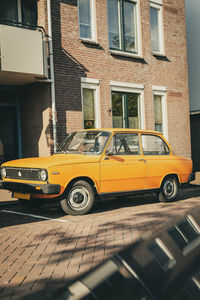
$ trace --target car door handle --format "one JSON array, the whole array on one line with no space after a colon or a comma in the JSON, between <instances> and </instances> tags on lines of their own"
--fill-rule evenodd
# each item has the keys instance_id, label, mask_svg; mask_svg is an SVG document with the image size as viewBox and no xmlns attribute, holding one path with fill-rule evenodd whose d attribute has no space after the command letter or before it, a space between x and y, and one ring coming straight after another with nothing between
<instances>
[{"instance_id":1,"label":"car door handle","mask_svg":"<svg viewBox=\"0 0 200 300\"><path fill-rule=\"evenodd\" d=\"M148 162L144 159L139 159L139 161L146 163Z\"/></svg>"}]
</instances>

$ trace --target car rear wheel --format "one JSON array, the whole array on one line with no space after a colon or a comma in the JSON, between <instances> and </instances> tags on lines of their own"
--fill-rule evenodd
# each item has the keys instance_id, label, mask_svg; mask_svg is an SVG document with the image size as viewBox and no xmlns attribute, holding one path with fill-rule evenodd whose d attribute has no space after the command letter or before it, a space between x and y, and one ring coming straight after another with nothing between
<instances>
[{"instance_id":1,"label":"car rear wheel","mask_svg":"<svg viewBox=\"0 0 200 300\"><path fill-rule=\"evenodd\" d=\"M90 211L93 205L95 197L93 187L87 182L83 180L81 180L74 183L68 192L66 198L60 201L61 206L64 212L71 215L81 215L85 214Z\"/></svg>"},{"instance_id":2,"label":"car rear wheel","mask_svg":"<svg viewBox=\"0 0 200 300\"><path fill-rule=\"evenodd\" d=\"M40 208L44 203L44 200L42 199L36 198L34 199L27 200L25 199L18 199L19 202L25 207L32 209Z\"/></svg>"},{"instance_id":3,"label":"car rear wheel","mask_svg":"<svg viewBox=\"0 0 200 300\"><path fill-rule=\"evenodd\" d=\"M176 199L178 194L178 183L177 179L173 176L169 176L165 178L162 183L159 194L159 200L162 202L168 202L172 201Z\"/></svg>"}]
</instances>

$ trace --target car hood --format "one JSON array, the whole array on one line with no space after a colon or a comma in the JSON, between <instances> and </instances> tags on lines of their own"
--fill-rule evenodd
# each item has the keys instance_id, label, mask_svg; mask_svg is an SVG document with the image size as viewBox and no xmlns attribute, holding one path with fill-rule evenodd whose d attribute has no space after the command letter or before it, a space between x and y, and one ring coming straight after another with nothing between
<instances>
[{"instance_id":1,"label":"car hood","mask_svg":"<svg viewBox=\"0 0 200 300\"><path fill-rule=\"evenodd\" d=\"M9 161L1 165L4 166L15 167L36 168L45 168L45 169L56 166L61 165L67 165L65 164L71 165L85 163L92 163L99 162L101 156L99 155L93 155L73 154L54 154L54 155L47 157L36 157L30 158L20 159Z\"/></svg>"}]
</instances>

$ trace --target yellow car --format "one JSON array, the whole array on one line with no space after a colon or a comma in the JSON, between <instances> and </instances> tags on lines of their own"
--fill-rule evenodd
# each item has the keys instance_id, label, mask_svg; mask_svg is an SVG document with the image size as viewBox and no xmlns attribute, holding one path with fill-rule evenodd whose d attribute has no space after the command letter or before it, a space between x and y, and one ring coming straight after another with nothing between
<instances>
[{"instance_id":1,"label":"yellow car","mask_svg":"<svg viewBox=\"0 0 200 300\"><path fill-rule=\"evenodd\" d=\"M2 180L0 182L1 189L6 189L12 192L14 198L18 198L21 203L28 207L37 207L48 201L59 201L64 212L73 215L79 215L87 213L92 207L95 199L101 199L107 197L112 197L132 194L137 193L155 192L159 195L159 200L166 202L175 200L177 196L179 186L194 179L194 175L192 172L192 161L187 158L176 156L168 143L160 133L154 131L144 130L120 129L94 129L90 130L83 130L72 133L66 138L59 148L57 153L49 157L32 158L15 160L4 163L1 167Z\"/></svg>"}]
</instances>

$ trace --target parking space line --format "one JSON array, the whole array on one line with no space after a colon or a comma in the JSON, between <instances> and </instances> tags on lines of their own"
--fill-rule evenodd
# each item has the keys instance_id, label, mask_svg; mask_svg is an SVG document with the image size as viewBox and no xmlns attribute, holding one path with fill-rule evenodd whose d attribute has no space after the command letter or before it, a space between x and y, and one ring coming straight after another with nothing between
<instances>
[{"instance_id":1,"label":"parking space line","mask_svg":"<svg viewBox=\"0 0 200 300\"><path fill-rule=\"evenodd\" d=\"M24 213L18 212L7 210L0 210L0 212L9 213L19 215L26 216L39 219L49 220L57 222L67 223L69 222L68 220L58 219L54 219L43 216L31 214Z\"/></svg>"}]
</instances>

